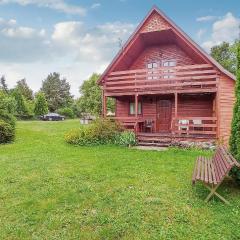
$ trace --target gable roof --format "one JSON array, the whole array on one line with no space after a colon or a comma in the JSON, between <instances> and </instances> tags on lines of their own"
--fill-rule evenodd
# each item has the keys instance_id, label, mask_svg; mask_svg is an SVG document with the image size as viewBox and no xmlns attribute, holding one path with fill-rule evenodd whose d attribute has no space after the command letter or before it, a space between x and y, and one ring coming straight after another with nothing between
<instances>
[{"instance_id":1,"label":"gable roof","mask_svg":"<svg viewBox=\"0 0 240 240\"><path fill-rule=\"evenodd\" d=\"M159 14L161 18L165 21L167 25L171 26L172 30L178 35L183 38L184 41L188 43L193 50L198 52L206 61L212 64L221 72L226 75L230 78L236 81L236 77L231 73L224 68L212 57L207 53L196 43L179 27L168 17L156 6L153 6L146 16L129 38L121 49L117 54L109 65L103 73L97 83L101 83L102 81L117 61L122 55L122 54L125 50L130 44L139 31L143 28L144 25L152 14L155 12Z\"/></svg>"}]
</instances>

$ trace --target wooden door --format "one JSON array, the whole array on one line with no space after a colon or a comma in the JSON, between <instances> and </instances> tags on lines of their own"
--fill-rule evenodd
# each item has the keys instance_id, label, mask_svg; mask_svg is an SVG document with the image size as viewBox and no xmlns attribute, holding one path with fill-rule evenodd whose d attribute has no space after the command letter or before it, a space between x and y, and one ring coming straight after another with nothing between
<instances>
[{"instance_id":1,"label":"wooden door","mask_svg":"<svg viewBox=\"0 0 240 240\"><path fill-rule=\"evenodd\" d=\"M169 100L157 100L157 115L156 126L157 132L168 132L170 131L171 123L172 109L171 105L171 101Z\"/></svg>"}]
</instances>

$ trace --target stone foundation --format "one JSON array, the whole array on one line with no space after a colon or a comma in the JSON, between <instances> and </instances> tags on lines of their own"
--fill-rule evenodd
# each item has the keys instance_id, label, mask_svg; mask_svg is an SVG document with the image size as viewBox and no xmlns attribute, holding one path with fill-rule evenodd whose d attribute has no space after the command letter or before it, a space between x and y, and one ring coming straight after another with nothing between
<instances>
[{"instance_id":1,"label":"stone foundation","mask_svg":"<svg viewBox=\"0 0 240 240\"><path fill-rule=\"evenodd\" d=\"M175 141L173 140L171 144L171 146L179 147L184 148L195 148L207 150L215 150L216 146L216 142L215 141L201 142L185 141Z\"/></svg>"}]
</instances>

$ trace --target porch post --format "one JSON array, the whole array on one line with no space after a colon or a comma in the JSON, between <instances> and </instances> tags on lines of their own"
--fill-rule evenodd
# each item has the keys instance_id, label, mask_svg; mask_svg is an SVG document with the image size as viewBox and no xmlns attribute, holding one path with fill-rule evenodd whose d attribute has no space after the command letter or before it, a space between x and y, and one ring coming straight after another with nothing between
<instances>
[{"instance_id":1,"label":"porch post","mask_svg":"<svg viewBox=\"0 0 240 240\"><path fill-rule=\"evenodd\" d=\"M107 98L104 93L104 89L102 92L102 115L105 119L106 115L106 112Z\"/></svg>"},{"instance_id":2,"label":"porch post","mask_svg":"<svg viewBox=\"0 0 240 240\"><path fill-rule=\"evenodd\" d=\"M177 120L178 116L178 94L179 93L175 92L175 114L174 119L175 117L174 122L174 123L172 127L173 127L175 131L176 118Z\"/></svg>"},{"instance_id":3,"label":"porch post","mask_svg":"<svg viewBox=\"0 0 240 240\"><path fill-rule=\"evenodd\" d=\"M135 94L135 118L136 124L135 131L138 132L138 94Z\"/></svg>"}]
</instances>

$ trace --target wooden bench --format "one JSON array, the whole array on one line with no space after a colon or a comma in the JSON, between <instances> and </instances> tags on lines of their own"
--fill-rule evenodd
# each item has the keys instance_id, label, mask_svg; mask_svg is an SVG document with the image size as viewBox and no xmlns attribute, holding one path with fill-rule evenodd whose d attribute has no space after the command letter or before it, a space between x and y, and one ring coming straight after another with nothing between
<instances>
[{"instance_id":1,"label":"wooden bench","mask_svg":"<svg viewBox=\"0 0 240 240\"><path fill-rule=\"evenodd\" d=\"M218 193L216 191L217 189L220 185L233 167L236 166L240 169L240 165L233 156L229 153L228 149L224 146L219 146L221 147L218 147L214 155L211 159L204 157L201 156L196 159L192 180L193 185L198 181L199 181L203 182L206 187L211 191L205 200L207 203L213 195L215 195L221 199L225 203L229 204L229 202Z\"/></svg>"}]
</instances>

